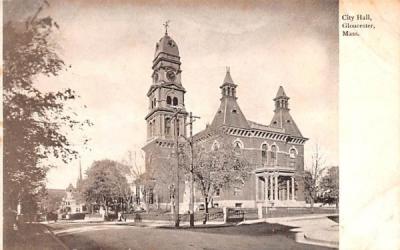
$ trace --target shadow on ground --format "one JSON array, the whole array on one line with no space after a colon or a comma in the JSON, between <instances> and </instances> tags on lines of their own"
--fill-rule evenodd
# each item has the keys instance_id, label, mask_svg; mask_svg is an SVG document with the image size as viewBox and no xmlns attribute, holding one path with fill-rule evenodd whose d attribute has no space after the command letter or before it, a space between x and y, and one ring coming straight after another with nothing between
<instances>
[{"instance_id":1,"label":"shadow on ground","mask_svg":"<svg viewBox=\"0 0 400 250\"><path fill-rule=\"evenodd\" d=\"M200 232L214 234L239 235L258 236L278 234L289 236L294 239L294 235L295 233L290 230L297 227L292 227L284 225L272 223L261 222L261 223L252 224L234 225L235 224L227 225L199 225L192 228L190 227L181 227L177 229L172 227L159 227L163 229L184 230L196 232Z\"/></svg>"}]
</instances>

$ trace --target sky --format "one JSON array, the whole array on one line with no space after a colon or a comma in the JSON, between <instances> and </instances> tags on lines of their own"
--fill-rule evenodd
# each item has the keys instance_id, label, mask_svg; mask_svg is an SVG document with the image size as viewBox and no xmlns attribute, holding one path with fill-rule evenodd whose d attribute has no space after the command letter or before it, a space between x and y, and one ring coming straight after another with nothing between
<instances>
[{"instance_id":1,"label":"sky","mask_svg":"<svg viewBox=\"0 0 400 250\"><path fill-rule=\"evenodd\" d=\"M181 58L182 82L187 91L185 98L185 109L202 118L194 123L195 132L203 129L210 123L219 106L220 88L228 65L234 82L238 85L237 94L240 107L247 119L268 125L272 119L274 106L273 100L280 85L284 87L286 94L290 97L289 104L291 114L303 135L309 139L305 146L306 166L310 165L311 154L317 143L325 156L327 165L338 165L338 50L337 3L333 1L322 1L315 3L308 1L280 1L256 2L233 1L228 4L223 1L209 1L186 3L182 1L138 1L134 3L127 1L49 1L51 5L40 14L52 16L61 28L55 35L61 57L71 68L56 77L38 77L37 86L46 92L68 87L76 90L81 98L73 105L80 115L91 120L95 124L84 132L90 139L89 150L80 148L82 169L86 170L94 160L108 159L123 160L129 150L138 153L138 165L142 164L141 149L146 139L146 123L144 119L148 111L148 102L146 94L151 84L152 64L156 43L164 34L163 22L170 20L169 34L177 43ZM48 188L66 188L69 183L75 183L79 173L79 160L51 169L48 175ZM78 141L81 135L75 134L72 139ZM33 12L27 7L26 13Z\"/></svg>"}]
</instances>

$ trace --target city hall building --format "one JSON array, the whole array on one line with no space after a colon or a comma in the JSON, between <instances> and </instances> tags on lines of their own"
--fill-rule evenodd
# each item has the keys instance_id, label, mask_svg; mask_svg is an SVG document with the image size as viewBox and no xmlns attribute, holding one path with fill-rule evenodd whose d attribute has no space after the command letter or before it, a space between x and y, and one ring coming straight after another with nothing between
<instances>
[{"instance_id":1,"label":"city hall building","mask_svg":"<svg viewBox=\"0 0 400 250\"><path fill-rule=\"evenodd\" d=\"M239 149L242 155L253 168L251 175L243 185L232 186L215 192L212 202L213 206L246 207L256 207L259 203L277 206L300 206L305 204L303 176L304 168L304 144L307 140L301 133L289 111L289 99L282 86L278 87L276 96L273 100L275 104L272 120L268 125L247 120L238 103L238 87L233 80L228 68L220 88L221 92L220 105L217 109L212 123L200 132L194 135L194 147L202 147L207 150L211 150L225 143L231 143L235 149ZM147 94L149 102L147 115L145 119L147 123L147 142L143 148L145 152L146 172L152 173L154 180L153 200L159 204L169 206L171 195L171 188L176 188L173 184L176 180L176 169L175 142L176 136L187 136L186 125L188 121L188 113L185 107L185 95L186 91L181 81L181 65L178 47L174 40L166 32L156 45L153 63L152 83ZM186 177L182 176L179 183L180 200L182 212L188 207L189 193ZM197 194L195 198L197 208L202 202L202 197Z\"/></svg>"}]
</instances>

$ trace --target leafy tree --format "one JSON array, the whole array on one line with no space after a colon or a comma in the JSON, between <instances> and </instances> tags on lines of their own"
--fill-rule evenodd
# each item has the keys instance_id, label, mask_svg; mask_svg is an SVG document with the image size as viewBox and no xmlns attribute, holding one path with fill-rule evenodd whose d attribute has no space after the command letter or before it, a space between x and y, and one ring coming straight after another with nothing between
<instances>
[{"instance_id":1,"label":"leafy tree","mask_svg":"<svg viewBox=\"0 0 400 250\"><path fill-rule=\"evenodd\" d=\"M316 144L312 157L311 167L307 170L304 171L304 176L303 176L305 187L305 191L306 197L310 201L311 205L311 208L313 211L314 203L318 197L319 194L321 189L320 185L320 181L324 170L326 170L324 166L325 162L324 158L320 152L319 146L317 145Z\"/></svg>"},{"instance_id":2,"label":"leafy tree","mask_svg":"<svg viewBox=\"0 0 400 250\"><path fill-rule=\"evenodd\" d=\"M77 157L78 153L71 144L69 134L72 130L90 125L90 121L78 119L78 115L68 110L66 104L78 97L73 90L67 89L56 92L42 92L34 85L40 75L51 76L57 76L60 70L66 69L64 61L57 55L56 45L52 35L59 27L51 17L39 18L40 8L33 17L29 17L25 23L9 21L3 25L4 41L3 47L4 55L3 93L4 123L4 170L3 174L4 192L4 206L8 209L16 209L18 203L22 204L23 212L34 212L37 208L33 204L40 199L46 180L46 174L51 166L46 159L50 158L59 159L66 163Z\"/></svg>"},{"instance_id":3,"label":"leafy tree","mask_svg":"<svg viewBox=\"0 0 400 250\"><path fill-rule=\"evenodd\" d=\"M122 164L111 160L102 160L100 161L95 161L87 171L87 177L84 183L83 191L86 201L92 204L94 203L104 207L107 215L109 206L116 206L116 212L122 208L122 204L126 202L130 197L130 188L126 178L121 169L125 168Z\"/></svg>"},{"instance_id":4,"label":"leafy tree","mask_svg":"<svg viewBox=\"0 0 400 250\"><path fill-rule=\"evenodd\" d=\"M194 181L203 196L205 204L206 214L208 214L208 205L216 191L234 185L243 185L245 181L248 177L252 170L250 165L242 156L238 150L233 148L230 144L224 144L224 145L208 152L203 149L195 148L193 155L193 173ZM188 164L189 154L184 154L183 157L187 157L183 166L188 174L190 170L190 164ZM206 215L203 223L207 223L207 217Z\"/></svg>"},{"instance_id":5,"label":"leafy tree","mask_svg":"<svg viewBox=\"0 0 400 250\"><path fill-rule=\"evenodd\" d=\"M322 177L320 185L321 186L322 198L323 202L326 203L330 204L335 203L336 207L337 208L338 208L339 198L339 168L338 166L334 166L329 168L326 174Z\"/></svg>"}]
</instances>

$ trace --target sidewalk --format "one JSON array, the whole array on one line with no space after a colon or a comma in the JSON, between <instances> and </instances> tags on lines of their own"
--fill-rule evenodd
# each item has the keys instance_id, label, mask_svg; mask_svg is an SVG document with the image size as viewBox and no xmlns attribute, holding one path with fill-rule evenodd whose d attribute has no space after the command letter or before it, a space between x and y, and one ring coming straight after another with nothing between
<instances>
[{"instance_id":1,"label":"sidewalk","mask_svg":"<svg viewBox=\"0 0 400 250\"><path fill-rule=\"evenodd\" d=\"M238 224L249 224L265 222L270 223L274 223L293 227L297 227L292 231L296 232L296 241L303 243L326 246L328 247L339 248L339 224L329 219L327 216L332 216L332 214L319 214L317 215L308 215L293 217L282 217L262 219L257 220L245 221Z\"/></svg>"},{"instance_id":2,"label":"sidewalk","mask_svg":"<svg viewBox=\"0 0 400 250\"><path fill-rule=\"evenodd\" d=\"M7 234L6 238L4 242L4 249L41 249L45 250L49 249L62 250L68 249L68 247L55 236L46 226L39 223L27 223L22 225L21 224L17 231L13 231Z\"/></svg>"}]
</instances>

